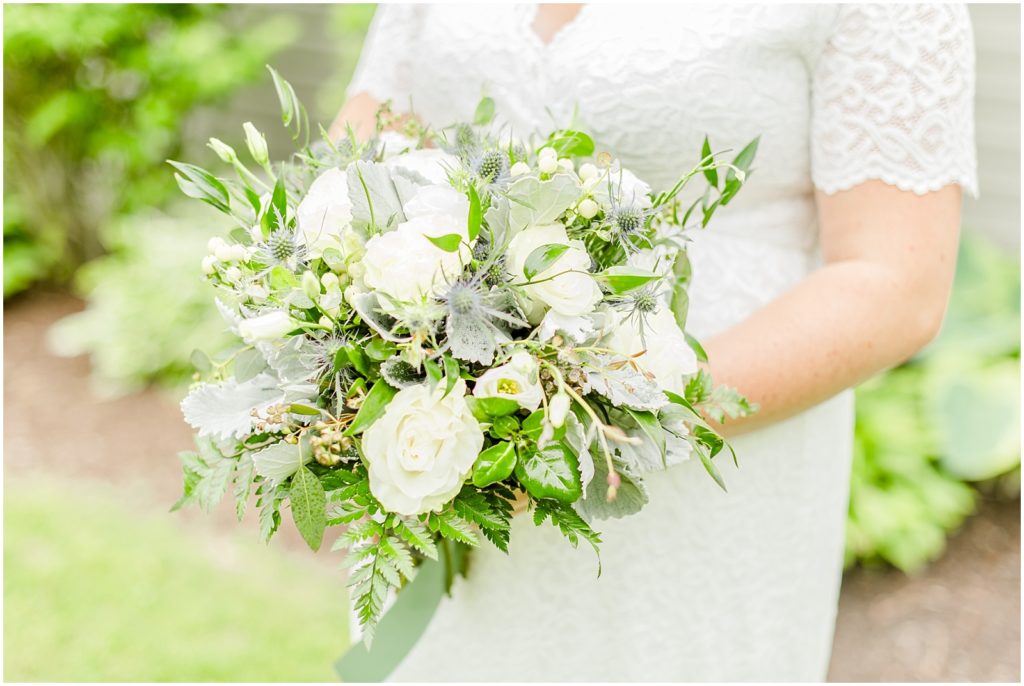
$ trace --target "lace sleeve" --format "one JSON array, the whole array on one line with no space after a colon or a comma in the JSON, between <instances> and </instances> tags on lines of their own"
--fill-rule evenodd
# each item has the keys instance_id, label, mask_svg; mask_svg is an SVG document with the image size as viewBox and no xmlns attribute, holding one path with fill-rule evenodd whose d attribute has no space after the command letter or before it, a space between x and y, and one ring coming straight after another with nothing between
<instances>
[{"instance_id":1,"label":"lace sleeve","mask_svg":"<svg viewBox=\"0 0 1024 686\"><path fill-rule=\"evenodd\" d=\"M838 17L813 73L812 176L815 186L830 194L852 187L868 179L877 179L921 195L955 182L975 196L977 189L973 110L975 58L972 31L966 7L958 5L917 4L867 5L841 5Z\"/></svg>"},{"instance_id":2,"label":"lace sleeve","mask_svg":"<svg viewBox=\"0 0 1024 686\"><path fill-rule=\"evenodd\" d=\"M358 63L347 89L348 98L360 93L367 93L379 101L394 100L397 108L405 104L415 81L415 67L416 39L423 6L410 4L380 4L376 10L363 46Z\"/></svg>"}]
</instances>

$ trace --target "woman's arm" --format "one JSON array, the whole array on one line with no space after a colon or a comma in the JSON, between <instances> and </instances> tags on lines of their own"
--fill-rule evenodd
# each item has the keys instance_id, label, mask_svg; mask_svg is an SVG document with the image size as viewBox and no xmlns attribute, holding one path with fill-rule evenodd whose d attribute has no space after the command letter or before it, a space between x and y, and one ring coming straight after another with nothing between
<instances>
[{"instance_id":1,"label":"woman's arm","mask_svg":"<svg viewBox=\"0 0 1024 686\"><path fill-rule=\"evenodd\" d=\"M953 185L919 197L879 181L868 181L842 193L817 195L822 248L825 265L789 291L731 329L705 342L714 382L733 386L761 407L753 417L728 422L723 430L733 435L791 416L910 357L935 337L941 326L954 274L960 219L961 187Z\"/></svg>"},{"instance_id":2,"label":"woman's arm","mask_svg":"<svg viewBox=\"0 0 1024 686\"><path fill-rule=\"evenodd\" d=\"M361 92L347 100L330 126L328 133L331 140L336 142L345 135L349 125L360 140L366 139L374 135L375 131L376 115L381 103L365 92Z\"/></svg>"}]
</instances>

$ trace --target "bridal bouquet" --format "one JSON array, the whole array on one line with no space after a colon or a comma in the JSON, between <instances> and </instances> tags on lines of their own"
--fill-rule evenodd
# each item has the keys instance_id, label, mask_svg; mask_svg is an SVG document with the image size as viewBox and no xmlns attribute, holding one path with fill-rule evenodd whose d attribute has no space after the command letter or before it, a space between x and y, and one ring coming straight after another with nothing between
<instances>
[{"instance_id":1,"label":"bridal bouquet","mask_svg":"<svg viewBox=\"0 0 1024 686\"><path fill-rule=\"evenodd\" d=\"M705 140L699 165L659 194L580 131L566 128L532 140L518 140L494 124L494 101L482 99L473 121L433 132L382 107L374 139L308 142L309 125L290 85L271 70L288 127L307 141L287 163L270 163L265 138L249 123L244 128L255 172L227 145L213 138L209 144L237 177L228 181L192 165L171 161L181 190L229 215L238 226L227 239L212 238L202 271L220 293L216 303L241 343L215 359L196 353L197 381L181 405L185 418L197 432L198 451L184 453L184 503L210 508L231 489L240 519L254 493L261 536L268 540L280 526L284 507L310 548L319 549L327 527L345 525L333 548L347 550L353 604L368 642L389 594L414 576L419 560L451 557L452 545L478 546L478 534L506 552L517 500L540 526L550 521L575 547L581 540L598 549L597 519L632 515L646 504L643 475L696 457L721 486L713 458L729 447L708 422L753 411L735 391L714 385L698 365L703 350L685 331L689 270L686 249L691 223L700 227L741 188L755 153L756 140L729 162L721 162ZM706 182L707 190L684 208L679 192L690 181Z\"/></svg>"}]
</instances>

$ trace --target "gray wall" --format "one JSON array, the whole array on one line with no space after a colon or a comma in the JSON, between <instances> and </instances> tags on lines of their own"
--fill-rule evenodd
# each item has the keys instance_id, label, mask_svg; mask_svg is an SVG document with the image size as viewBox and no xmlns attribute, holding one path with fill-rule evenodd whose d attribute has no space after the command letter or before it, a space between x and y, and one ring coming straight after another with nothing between
<instances>
[{"instance_id":1,"label":"gray wall","mask_svg":"<svg viewBox=\"0 0 1024 686\"><path fill-rule=\"evenodd\" d=\"M984 232L1014 251L1019 250L1021 234L1020 183L1020 6L1014 5L976 4L970 6L977 48L977 82L976 113L980 187L980 197L966 199L963 220L965 228ZM274 59L274 66L290 80L310 110L311 117L327 125L339 106L361 41L358 31L353 31L369 14L369 8L295 4L291 5L248 5L236 6L241 19L247 14L287 14L300 25L299 38L294 45ZM236 126L249 118L269 135L273 147L281 154L290 151L289 142L280 126L276 98L268 80L244 91L215 116L205 116L197 134L208 129L224 133L224 125Z\"/></svg>"}]
</instances>

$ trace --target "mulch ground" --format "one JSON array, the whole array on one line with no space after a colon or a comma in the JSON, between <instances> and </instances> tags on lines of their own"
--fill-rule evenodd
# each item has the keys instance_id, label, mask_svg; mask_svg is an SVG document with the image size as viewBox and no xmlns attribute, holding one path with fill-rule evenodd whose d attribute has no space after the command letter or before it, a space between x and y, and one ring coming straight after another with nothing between
<instances>
[{"instance_id":1,"label":"mulch ground","mask_svg":"<svg viewBox=\"0 0 1024 686\"><path fill-rule=\"evenodd\" d=\"M853 569L844 578L830 674L830 681L1020 681L1020 505L1018 501L980 503L978 513L951 540L944 556L918 576L910 577L891 569ZM96 479L134 488L141 483L154 508L165 510L180 494L180 468L173 454L191 445L191 433L180 417L175 399L154 390L112 400L100 400L90 391L87 360L55 358L45 347L45 329L57 319L82 307L78 301L60 293L37 293L4 306L4 474L11 477L28 473L57 474L66 479ZM213 514L215 526L236 527L228 507ZM284 526L284 545L298 549L305 546ZM182 513L184 523L206 517L199 513Z\"/></svg>"}]
</instances>

